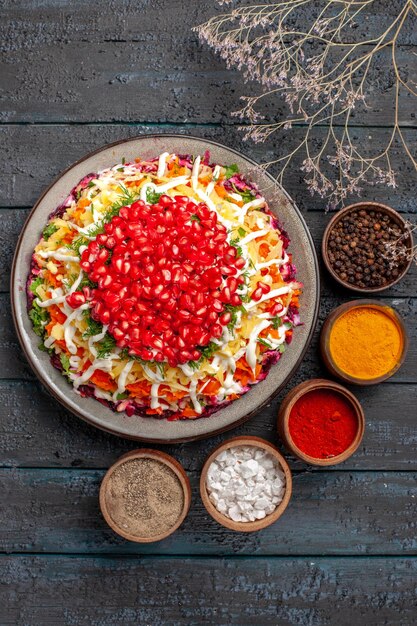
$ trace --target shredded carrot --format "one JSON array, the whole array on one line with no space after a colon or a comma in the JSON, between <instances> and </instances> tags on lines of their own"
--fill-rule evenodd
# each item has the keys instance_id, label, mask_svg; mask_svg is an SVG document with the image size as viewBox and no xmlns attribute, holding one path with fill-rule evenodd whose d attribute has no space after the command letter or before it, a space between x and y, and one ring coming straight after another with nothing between
<instances>
[{"instance_id":1,"label":"shredded carrot","mask_svg":"<svg viewBox=\"0 0 417 626\"><path fill-rule=\"evenodd\" d=\"M168 402L175 402L175 400L181 399L189 394L187 393L189 392L182 390L178 390L172 391L169 387L165 385L161 385L159 389L159 395L164 397Z\"/></svg>"},{"instance_id":2,"label":"shredded carrot","mask_svg":"<svg viewBox=\"0 0 417 626\"><path fill-rule=\"evenodd\" d=\"M89 380L98 387L104 390L113 392L117 389L117 385L108 373L101 370L97 368L92 375Z\"/></svg>"},{"instance_id":3,"label":"shredded carrot","mask_svg":"<svg viewBox=\"0 0 417 626\"><path fill-rule=\"evenodd\" d=\"M62 243L67 244L71 243L73 241L75 234L75 232L73 231L68 231L70 232L66 233L62 239Z\"/></svg>"},{"instance_id":4,"label":"shredded carrot","mask_svg":"<svg viewBox=\"0 0 417 626\"><path fill-rule=\"evenodd\" d=\"M54 345L58 346L64 353L68 355L69 353L67 346L64 340L55 340Z\"/></svg>"},{"instance_id":5,"label":"shredded carrot","mask_svg":"<svg viewBox=\"0 0 417 626\"><path fill-rule=\"evenodd\" d=\"M52 320L54 320L56 324L57 323L63 324L67 318L67 316L61 311L57 305L50 305L52 306L48 307L48 311L50 315Z\"/></svg>"},{"instance_id":6,"label":"shredded carrot","mask_svg":"<svg viewBox=\"0 0 417 626\"><path fill-rule=\"evenodd\" d=\"M213 378L205 387L202 392L206 395L212 396L217 395L219 390L221 386L219 381L218 380Z\"/></svg>"},{"instance_id":7,"label":"shredded carrot","mask_svg":"<svg viewBox=\"0 0 417 626\"><path fill-rule=\"evenodd\" d=\"M198 177L198 181L202 184L210 183L212 179L212 175L211 173L205 176Z\"/></svg>"},{"instance_id":8,"label":"shredded carrot","mask_svg":"<svg viewBox=\"0 0 417 626\"><path fill-rule=\"evenodd\" d=\"M49 337L51 334L51 332L56 323L55 321L50 321L45 327L45 329Z\"/></svg>"},{"instance_id":9,"label":"shredded carrot","mask_svg":"<svg viewBox=\"0 0 417 626\"><path fill-rule=\"evenodd\" d=\"M51 284L52 285L56 288L61 286L62 282L60 279L58 279L56 275L52 274L49 270L45 270L44 277L47 283Z\"/></svg>"},{"instance_id":10,"label":"shredded carrot","mask_svg":"<svg viewBox=\"0 0 417 626\"><path fill-rule=\"evenodd\" d=\"M159 407L155 409L148 409L144 412L149 415L158 414L162 414L163 410L161 407Z\"/></svg>"},{"instance_id":11,"label":"shredded carrot","mask_svg":"<svg viewBox=\"0 0 417 626\"><path fill-rule=\"evenodd\" d=\"M133 397L140 397L138 398L149 396L151 389L151 384L147 381L143 380L145 381L141 381L127 385L126 384L126 388L130 393Z\"/></svg>"},{"instance_id":12,"label":"shredded carrot","mask_svg":"<svg viewBox=\"0 0 417 626\"><path fill-rule=\"evenodd\" d=\"M91 202L92 201L87 198L80 198L77 204L77 207L80 208L84 208L88 207L91 203Z\"/></svg>"},{"instance_id":13,"label":"shredded carrot","mask_svg":"<svg viewBox=\"0 0 417 626\"><path fill-rule=\"evenodd\" d=\"M269 255L270 251L270 248L268 244L266 243L262 243L259 248L259 254L264 258L265 258Z\"/></svg>"},{"instance_id":14,"label":"shredded carrot","mask_svg":"<svg viewBox=\"0 0 417 626\"><path fill-rule=\"evenodd\" d=\"M81 217L85 212L84 208L80 207L82 208L76 208L72 214L72 219L75 221L79 220Z\"/></svg>"},{"instance_id":15,"label":"shredded carrot","mask_svg":"<svg viewBox=\"0 0 417 626\"><path fill-rule=\"evenodd\" d=\"M230 196L229 191L225 190L223 185L218 185L217 183L214 188L218 196L222 198L226 198ZM242 207L244 203L242 202L244 201L237 201L233 200L234 203L240 207Z\"/></svg>"},{"instance_id":16,"label":"shredded carrot","mask_svg":"<svg viewBox=\"0 0 417 626\"><path fill-rule=\"evenodd\" d=\"M198 415L191 407L187 407L182 410L180 415L184 417L188 417L190 418L194 417L198 417Z\"/></svg>"}]
</instances>

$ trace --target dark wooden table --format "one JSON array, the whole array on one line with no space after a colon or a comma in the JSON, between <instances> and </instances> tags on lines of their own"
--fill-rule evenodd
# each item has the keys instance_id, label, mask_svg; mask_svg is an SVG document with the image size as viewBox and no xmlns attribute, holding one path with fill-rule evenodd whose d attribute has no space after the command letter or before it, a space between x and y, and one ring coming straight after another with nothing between
<instances>
[{"instance_id":1,"label":"dark wooden table","mask_svg":"<svg viewBox=\"0 0 417 626\"><path fill-rule=\"evenodd\" d=\"M208 0L84 0L6 1L1 2L1 86L0 148L2 155L0 254L1 321L0 336L0 503L0 623L10 625L118 625L235 624L244 625L411 624L416 622L416 512L417 272L415 266L398 286L384 293L380 300L394 306L405 318L411 339L408 357L400 371L385 385L354 390L366 410L367 428L363 443L355 456L339 467L313 470L293 460L294 492L288 511L274 527L249 536L226 531L207 516L197 493L198 477L205 455L228 434L204 441L164 448L182 462L193 481L192 511L181 529L167 541L143 547L120 539L105 525L98 508L98 488L105 470L118 456L136 445L95 430L67 412L41 388L23 358L12 325L9 303L9 270L17 237L33 201L60 171L84 154L111 141L151 132L176 132L214 139L238 149L260 161L268 161L283 149L276 140L264 145L244 144L230 111L237 109L245 88L238 72L230 71L209 51L200 47L190 27L205 20L216 10ZM303 379L325 374L316 349L321 322L336 305L353 297L324 276L319 328L302 366L281 395L266 409L232 434L254 434L278 443L274 431L276 410L285 392ZM404 172L399 189L368 188L365 198L385 201L407 215L416 210L416 177L399 151L393 163ZM318 246L328 218L321 200L309 197L298 169L291 171L285 185L302 210ZM379 80L383 92L372 102L376 123L371 129L356 119L355 136L381 146L392 107L387 93L389 77L382 63ZM405 98L401 122L415 146L417 134L413 101ZM380 11L367 16L370 33L384 23L398 2L384 2ZM417 45L417 32L411 28L403 52ZM408 68L416 74L416 62Z\"/></svg>"}]
</instances>

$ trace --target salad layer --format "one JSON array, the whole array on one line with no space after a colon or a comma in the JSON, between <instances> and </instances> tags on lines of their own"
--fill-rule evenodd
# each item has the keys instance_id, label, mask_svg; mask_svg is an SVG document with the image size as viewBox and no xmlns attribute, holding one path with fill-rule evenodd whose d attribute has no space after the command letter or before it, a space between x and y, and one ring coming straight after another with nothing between
<instances>
[{"instance_id":1,"label":"salad layer","mask_svg":"<svg viewBox=\"0 0 417 626\"><path fill-rule=\"evenodd\" d=\"M41 338L40 348L49 352L53 365L62 371L78 394L91 396L118 412L178 419L192 419L208 415L246 393L255 384L266 377L272 364L280 359L291 339L294 327L299 324L298 306L301 284L295 280L296 270L288 249L289 241L257 187L240 174L236 165L211 164L209 153L199 156L164 153L154 159L122 163L84 178L51 216L34 251L28 282L28 307L34 330Z\"/></svg>"}]
</instances>

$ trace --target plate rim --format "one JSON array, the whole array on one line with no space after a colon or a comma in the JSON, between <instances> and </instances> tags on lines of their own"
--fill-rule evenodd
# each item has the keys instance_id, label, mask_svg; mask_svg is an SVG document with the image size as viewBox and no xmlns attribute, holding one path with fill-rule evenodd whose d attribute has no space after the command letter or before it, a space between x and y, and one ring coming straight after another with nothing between
<instances>
[{"instance_id":1,"label":"plate rim","mask_svg":"<svg viewBox=\"0 0 417 626\"><path fill-rule=\"evenodd\" d=\"M171 445L207 439L236 428L243 424L260 411L276 397L298 370L311 343L317 324L320 305L321 287L321 280L317 253L310 230L298 206L285 189L270 173L264 170L265 175L278 186L296 213L302 224L312 252L316 281L315 303L311 326L303 348L297 360L287 375L266 399L254 409L237 420L207 433L201 433L185 437L177 437L170 439L163 439L134 435L120 432L116 429L100 424L68 404L65 399L50 385L47 375L37 368L32 360L31 350L27 348L24 342L17 313L17 304L15 300L15 278L17 261L24 236L34 213L45 197L59 180L72 169L92 157L108 149L145 138L152 139L167 137L178 139L185 138L199 141L225 149L235 154L254 166L259 168L259 163L237 150L219 142L189 134L173 133L145 133L106 144L86 154L72 163L58 174L39 196L29 213L20 232L13 257L10 279L10 297L13 322L20 346L30 366L36 377L51 395L68 411L95 428L121 438L146 443L165 445Z\"/></svg>"}]
</instances>

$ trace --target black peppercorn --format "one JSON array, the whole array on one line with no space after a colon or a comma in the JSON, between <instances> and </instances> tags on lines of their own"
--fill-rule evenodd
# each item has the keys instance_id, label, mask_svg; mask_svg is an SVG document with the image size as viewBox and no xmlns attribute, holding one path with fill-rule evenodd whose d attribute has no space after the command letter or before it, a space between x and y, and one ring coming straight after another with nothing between
<instances>
[{"instance_id":1,"label":"black peppercorn","mask_svg":"<svg viewBox=\"0 0 417 626\"><path fill-rule=\"evenodd\" d=\"M354 211L335 224L329 234L328 243L328 257L331 265L338 276L343 280L363 288L373 288L389 284L399 276L407 257L407 248L403 243L403 251L399 258L394 259L389 253L389 244L396 242L398 247L398 241L403 231L391 217L379 211L361 209L360 211Z\"/></svg>"}]
</instances>

